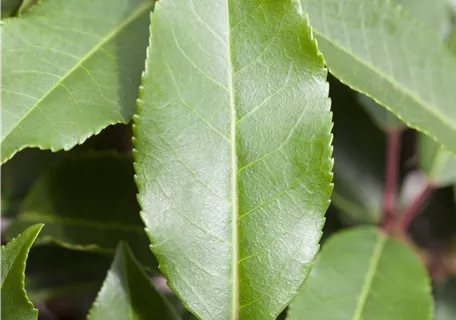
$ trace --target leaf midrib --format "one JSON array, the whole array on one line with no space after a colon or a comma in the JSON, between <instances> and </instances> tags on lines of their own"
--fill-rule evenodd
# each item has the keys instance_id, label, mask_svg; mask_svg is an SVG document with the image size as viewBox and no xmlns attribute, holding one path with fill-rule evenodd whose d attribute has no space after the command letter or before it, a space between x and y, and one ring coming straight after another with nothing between
<instances>
[{"instance_id":1,"label":"leaf midrib","mask_svg":"<svg viewBox=\"0 0 456 320\"><path fill-rule=\"evenodd\" d=\"M386 236L382 234L378 234L379 238L377 243L373 251L371 259L369 263L368 268L366 275L364 284L358 300L358 303L355 310L353 320L360 320L365 307L368 296L372 286L373 281L375 277L375 274L378 268L379 261L383 250L387 240Z\"/></svg>"},{"instance_id":2,"label":"leaf midrib","mask_svg":"<svg viewBox=\"0 0 456 320\"><path fill-rule=\"evenodd\" d=\"M132 12L130 16L125 19L115 28L109 33L97 44L90 50L71 68L63 75L61 79L54 84L28 111L22 116L2 139L2 142L6 140L9 136L24 120L31 113L53 92L69 77L89 59L96 53L106 44L108 43L119 34L119 33L148 9L152 7L153 1L148 1L142 3L136 10Z\"/></svg>"},{"instance_id":3,"label":"leaf midrib","mask_svg":"<svg viewBox=\"0 0 456 320\"><path fill-rule=\"evenodd\" d=\"M374 66L355 55L349 50L342 46L336 41L330 37L325 35L314 27L313 32L319 36L325 39L332 45L341 51L342 51L367 68L371 70L385 80L403 94L409 97L419 105L425 110L450 127L454 131L456 131L456 122L452 122L450 118L446 116L439 112L439 109L433 107L427 102L421 99L421 97L414 95L408 88L404 87L401 83L396 81L385 74ZM364 91L357 90L367 95L385 107L386 104L370 94ZM358 86L349 84L347 81L343 81L353 88ZM332 69L333 68L329 67L330 72L332 73ZM336 77L342 79L342 77ZM400 117L403 118L402 114ZM396 114L396 112L392 112Z\"/></svg>"},{"instance_id":4,"label":"leaf midrib","mask_svg":"<svg viewBox=\"0 0 456 320\"><path fill-rule=\"evenodd\" d=\"M230 110L230 142L231 178L232 216L232 246L233 250L232 255L232 279L233 283L232 296L232 319L234 320L238 319L239 293L239 281L238 270L239 252L238 248L239 244L237 225L239 215L238 208L238 196L237 183L238 175L237 156L236 139L237 119L236 106L233 89L233 78L234 70L232 60L231 41L232 37L231 33L230 0L226 0L227 20L227 39L227 45L229 62L228 79L228 86Z\"/></svg>"}]
</instances>

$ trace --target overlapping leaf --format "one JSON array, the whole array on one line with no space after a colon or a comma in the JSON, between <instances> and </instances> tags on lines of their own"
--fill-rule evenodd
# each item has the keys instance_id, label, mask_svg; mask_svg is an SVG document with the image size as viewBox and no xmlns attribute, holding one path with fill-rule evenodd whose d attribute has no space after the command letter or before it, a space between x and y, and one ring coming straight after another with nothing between
<instances>
[{"instance_id":1,"label":"overlapping leaf","mask_svg":"<svg viewBox=\"0 0 456 320\"><path fill-rule=\"evenodd\" d=\"M171 286L189 309L203 319L274 319L286 306L308 274L318 243L331 189L331 127L326 70L298 1L288 0L218 0L210 1L165 0L159 1L151 21L151 43L135 124L136 168L142 214L152 243L152 247Z\"/></svg>"},{"instance_id":2,"label":"overlapping leaf","mask_svg":"<svg viewBox=\"0 0 456 320\"><path fill-rule=\"evenodd\" d=\"M131 157L108 152L102 152L85 155L70 156L40 177L24 200L20 208L20 212L7 230L6 235L10 237L31 224L38 223L46 223L46 227L37 239L37 243L56 242L66 247L83 250L101 250L114 252L119 240L124 240L128 242L141 261L150 265L154 262L153 256L148 249L148 241L143 224L139 216L139 209L136 199L136 188L133 177L133 169Z\"/></svg>"},{"instance_id":3,"label":"overlapping leaf","mask_svg":"<svg viewBox=\"0 0 456 320\"><path fill-rule=\"evenodd\" d=\"M94 1L88 0L73 1L59 0L48 0L36 6L30 11L20 17L5 21L2 27L2 116L1 163L14 155L17 151L26 147L36 147L55 150L68 149L81 142L110 124L129 121L134 111L134 106L147 43L147 30L148 18L152 5L152 0L120 0L113 3L109 0Z\"/></svg>"},{"instance_id":4,"label":"overlapping leaf","mask_svg":"<svg viewBox=\"0 0 456 320\"><path fill-rule=\"evenodd\" d=\"M16 238L12 240L5 246L1 246L1 318L5 320L16 320L18 319L29 320L38 318L38 311L34 308L32 303L28 299L24 287L24 274L28 253L35 239L43 226L44 225L34 225L26 230Z\"/></svg>"},{"instance_id":5,"label":"overlapping leaf","mask_svg":"<svg viewBox=\"0 0 456 320\"><path fill-rule=\"evenodd\" d=\"M456 109L453 104L456 99L456 91L453 86L456 81L456 59L448 50L432 30L408 14L397 5L390 1L380 0L301 0L304 5L304 11L308 12L313 29L330 71L344 83L357 90L368 95L392 111L410 126L431 135L456 153Z\"/></svg>"},{"instance_id":6,"label":"overlapping leaf","mask_svg":"<svg viewBox=\"0 0 456 320\"><path fill-rule=\"evenodd\" d=\"M1 18L3 19L11 16L15 14L19 8L21 4L22 1L20 0L5 0L1 1Z\"/></svg>"},{"instance_id":7,"label":"overlapping leaf","mask_svg":"<svg viewBox=\"0 0 456 320\"><path fill-rule=\"evenodd\" d=\"M341 320L371 320L375 319L402 320L430 320L432 313L432 299L430 291L430 282L424 267L412 251L403 244L383 234L374 228L358 228L337 234L328 239L318 256L310 275L296 299L292 302L288 311L288 320L301 320L305 319L320 320L336 319Z\"/></svg>"},{"instance_id":8,"label":"overlapping leaf","mask_svg":"<svg viewBox=\"0 0 456 320\"><path fill-rule=\"evenodd\" d=\"M114 261L94 304L88 316L88 320L141 320L158 319L163 320L180 319L165 298L156 290L150 279L133 256L126 243L120 243Z\"/></svg>"}]
</instances>

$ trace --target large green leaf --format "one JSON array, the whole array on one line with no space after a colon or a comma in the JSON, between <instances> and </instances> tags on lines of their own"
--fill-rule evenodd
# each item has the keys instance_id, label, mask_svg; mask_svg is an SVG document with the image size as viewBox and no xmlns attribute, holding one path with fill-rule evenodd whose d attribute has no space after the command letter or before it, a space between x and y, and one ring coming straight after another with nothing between
<instances>
[{"instance_id":1,"label":"large green leaf","mask_svg":"<svg viewBox=\"0 0 456 320\"><path fill-rule=\"evenodd\" d=\"M327 240L318 256L309 278L302 288L298 297L291 303L288 313L288 320L300 320L304 319L321 320L430 320L432 312L432 299L430 291L430 282L424 267L414 253L407 247L398 241L388 237L374 227L353 229L336 234Z\"/></svg>"},{"instance_id":2,"label":"large green leaf","mask_svg":"<svg viewBox=\"0 0 456 320\"><path fill-rule=\"evenodd\" d=\"M298 1L292 0L214 0L209 3L205 0L165 0L159 1L151 20L151 41L134 130L136 170L142 214L154 251L171 286L189 309L203 319L273 319L281 312L296 293L309 271L311 262L316 252L331 191L331 119L326 70Z\"/></svg>"},{"instance_id":3,"label":"large green leaf","mask_svg":"<svg viewBox=\"0 0 456 320\"><path fill-rule=\"evenodd\" d=\"M401 5L416 18L427 25L432 30L443 38L446 34L450 25L450 17L447 5L447 0L435 0L431 1L427 0L398 0L394 1ZM359 94L359 99L361 103L376 124L385 131L396 130L401 130L405 129L406 125L392 113L388 110L380 106L373 100L365 95Z\"/></svg>"},{"instance_id":4,"label":"large green leaf","mask_svg":"<svg viewBox=\"0 0 456 320\"><path fill-rule=\"evenodd\" d=\"M6 236L10 237L31 224L38 223L46 223L46 227L37 239L37 243L46 243L52 241L69 248L81 250L98 250L114 252L119 240L124 240L128 242L141 261L149 264L153 264L153 256L148 248L148 240L139 213L139 209L136 199L136 188L133 176L132 157L109 152L99 152L86 155L70 156L40 177L24 200L20 208L20 212L6 231Z\"/></svg>"},{"instance_id":5,"label":"large green leaf","mask_svg":"<svg viewBox=\"0 0 456 320\"><path fill-rule=\"evenodd\" d=\"M304 5L304 11L308 12L313 29L330 71L339 79L354 89L366 94L389 109L410 126L431 135L456 153L456 109L453 104L456 99L456 91L453 86L456 81L456 59L448 50L431 29L416 20L396 4L386 0L301 0Z\"/></svg>"},{"instance_id":6,"label":"large green leaf","mask_svg":"<svg viewBox=\"0 0 456 320\"><path fill-rule=\"evenodd\" d=\"M128 319L133 320L141 320L158 319L162 320L175 319L180 319L165 298L161 296L139 264L135 259L128 247L125 243L120 243L113 263L109 271L102 287L92 308L89 313L88 320L124 320Z\"/></svg>"},{"instance_id":7,"label":"large green leaf","mask_svg":"<svg viewBox=\"0 0 456 320\"><path fill-rule=\"evenodd\" d=\"M110 124L129 121L133 113L147 42L147 27L149 12L152 6L152 0L119 0L113 5L111 0L92 1L88 0L73 1L59 0L47 0L20 17L7 20L2 24L2 117L1 162L6 161L18 151L26 147L36 147L53 150L68 149L84 141Z\"/></svg>"},{"instance_id":8,"label":"large green leaf","mask_svg":"<svg viewBox=\"0 0 456 320\"><path fill-rule=\"evenodd\" d=\"M419 165L421 169L427 177L430 183L438 187L444 187L456 183L456 157L444 149L444 147L440 145L427 136L421 135L418 138L418 149Z\"/></svg>"},{"instance_id":9,"label":"large green leaf","mask_svg":"<svg viewBox=\"0 0 456 320\"><path fill-rule=\"evenodd\" d=\"M446 36L449 28L451 25L450 14L448 6L448 0L431 0L433 1L425 0L394 0L402 6L422 23L431 29L439 36L442 38Z\"/></svg>"},{"instance_id":10,"label":"large green leaf","mask_svg":"<svg viewBox=\"0 0 456 320\"><path fill-rule=\"evenodd\" d=\"M16 238L12 240L5 246L1 246L1 318L5 320L20 320L37 319L38 315L38 311L34 308L32 303L28 299L24 287L24 274L28 253L35 239L43 226L44 225L34 225L26 230Z\"/></svg>"}]
</instances>

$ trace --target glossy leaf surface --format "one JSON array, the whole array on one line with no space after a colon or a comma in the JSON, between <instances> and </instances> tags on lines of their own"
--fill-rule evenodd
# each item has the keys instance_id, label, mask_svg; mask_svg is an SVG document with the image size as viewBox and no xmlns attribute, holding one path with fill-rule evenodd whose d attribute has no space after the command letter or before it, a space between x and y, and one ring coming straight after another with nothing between
<instances>
[{"instance_id":1,"label":"glossy leaf surface","mask_svg":"<svg viewBox=\"0 0 456 320\"><path fill-rule=\"evenodd\" d=\"M290 304L287 320L301 320L305 319L320 320L410 320L430 320L432 313L432 299L430 291L430 281L424 267L412 251L401 243L385 235L379 230L370 227L353 229L336 234L327 240L318 256L308 279L302 288L297 298Z\"/></svg>"},{"instance_id":2,"label":"glossy leaf surface","mask_svg":"<svg viewBox=\"0 0 456 320\"><path fill-rule=\"evenodd\" d=\"M165 0L158 2L151 21L151 42L135 124L135 164L142 214L155 253L169 284L191 311L203 319L275 319L296 293L309 271L311 262L317 250L323 221L331 191L331 119L326 70L298 1L214 0Z\"/></svg>"},{"instance_id":3,"label":"glossy leaf surface","mask_svg":"<svg viewBox=\"0 0 456 320\"><path fill-rule=\"evenodd\" d=\"M128 122L134 112L134 106L145 54L148 18L152 5L152 1L130 0L118 0L113 6L110 0L95 1L87 0L76 1L56 0L49 0L37 5L33 9L19 17L5 21L2 27L2 115L1 162L5 162L18 151L26 147L36 147L53 150L68 149L84 141L110 124Z\"/></svg>"},{"instance_id":4,"label":"glossy leaf surface","mask_svg":"<svg viewBox=\"0 0 456 320\"><path fill-rule=\"evenodd\" d=\"M89 314L88 320L141 320L158 319L162 320L179 319L169 303L158 292L155 288L150 279L133 256L126 243L121 243L118 247L114 261L108 273L103 285Z\"/></svg>"},{"instance_id":5,"label":"glossy leaf surface","mask_svg":"<svg viewBox=\"0 0 456 320\"><path fill-rule=\"evenodd\" d=\"M81 250L104 251L114 252L118 242L123 239L128 242L142 262L153 264L153 257L148 248L148 241L143 224L139 216L139 209L136 199L136 188L133 177L133 167L131 157L109 152L99 152L86 155L70 156L41 176L22 203L19 213L5 233L9 237L28 226L35 223L45 223L46 227L37 239L37 243L55 242L65 247Z\"/></svg>"},{"instance_id":6,"label":"glossy leaf surface","mask_svg":"<svg viewBox=\"0 0 456 320\"><path fill-rule=\"evenodd\" d=\"M12 240L6 245L1 247L1 318L5 320L29 320L38 318L38 312L28 298L24 289L24 275L27 257L30 249L35 239L43 226L44 225L34 225L26 230L16 238Z\"/></svg>"},{"instance_id":7,"label":"glossy leaf surface","mask_svg":"<svg viewBox=\"0 0 456 320\"><path fill-rule=\"evenodd\" d=\"M434 32L391 1L377 0L302 0L304 11L308 12L313 30L331 73L354 89L371 97L390 110L411 127L430 135L456 153L456 108L452 105L456 98L456 91L453 86L456 81L456 59L439 39Z\"/></svg>"}]
</instances>

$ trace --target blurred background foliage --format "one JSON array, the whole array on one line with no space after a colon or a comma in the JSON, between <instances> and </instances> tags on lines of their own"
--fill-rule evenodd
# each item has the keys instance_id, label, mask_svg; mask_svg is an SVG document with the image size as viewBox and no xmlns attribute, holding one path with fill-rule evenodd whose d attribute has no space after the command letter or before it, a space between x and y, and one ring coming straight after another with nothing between
<instances>
[{"instance_id":1,"label":"blurred background foliage","mask_svg":"<svg viewBox=\"0 0 456 320\"><path fill-rule=\"evenodd\" d=\"M113 257L118 240L126 240L137 258L146 268L157 286L181 310L184 320L194 318L180 306L179 300L170 292L156 267L156 262L148 248L148 240L144 232L136 199L137 190L133 178L133 163L130 125L114 125L70 151L53 153L36 149L25 149L1 167L1 209L2 245L35 222L45 222L46 226L31 251L27 264L25 284L29 297L40 310L40 319L83 319L103 281ZM433 284L436 320L456 319L456 195L454 189L456 177L446 174L440 179L427 165L427 156L439 153L439 146L432 143L423 147L421 135L406 127L397 119L370 99L355 92L330 76L330 94L334 116L334 179L335 187L324 230L323 241L331 234L350 226L365 224L379 224L382 219L387 142L387 132L397 130L401 137L398 198L402 208L430 182L434 190L419 209L419 214L410 225L409 232L414 246L428 268ZM456 31L456 1L427 1L427 6L415 5L424 1L396 0L438 33L440 37L452 47L456 47ZM24 11L34 1L3 0L2 5L2 18ZM455 168L446 172L456 172Z\"/></svg>"}]
</instances>

